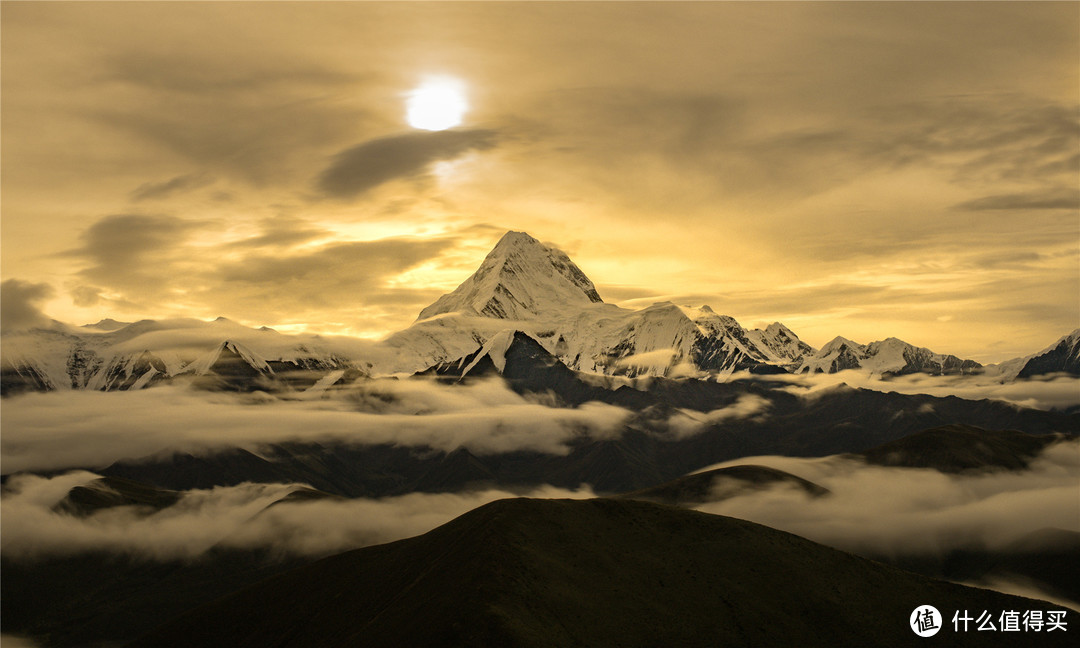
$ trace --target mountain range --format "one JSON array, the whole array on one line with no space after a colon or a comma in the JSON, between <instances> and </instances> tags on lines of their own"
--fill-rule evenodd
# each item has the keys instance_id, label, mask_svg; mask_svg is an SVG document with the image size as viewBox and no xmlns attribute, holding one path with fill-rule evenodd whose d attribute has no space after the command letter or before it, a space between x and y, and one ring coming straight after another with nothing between
<instances>
[{"instance_id":1,"label":"mountain range","mask_svg":"<svg viewBox=\"0 0 1080 648\"><path fill-rule=\"evenodd\" d=\"M214 512L211 503L262 487L273 494L238 513L238 526L195 556L151 555L97 544L22 555L4 546L3 631L26 634L42 645L318 645L515 646L582 645L910 645L908 616L916 605L937 604L948 622L953 611L1062 609L1055 604L944 582L940 578L992 586L998 579L1024 581L1043 597L1077 600L1076 571L1080 537L1059 515L1037 529L1020 519L1007 547L982 546L977 521L940 535L943 551L824 545L752 522L689 510L754 498L798 497L800 510L822 511L824 528L833 508L869 483L836 481L767 466L768 456L917 478L936 502L977 483L1029 484L1050 475L1046 457L1069 454L1080 426L1080 406L1042 410L999 400L863 389L842 384L811 390L798 375L846 372L883 378L912 374L1017 382L1059 373L1080 375L1080 329L1032 356L989 367L890 338L864 345L840 337L815 350L780 322L752 331L709 308L660 303L637 311L608 304L567 255L520 232L505 235L470 278L428 307L411 326L378 343L288 334L219 320L112 321L4 334L1 380L4 395L33 391L162 389L130 397L170 400L169 383L254 394L197 400L208 408L229 412L211 444L168 437L150 454L114 452L106 462L3 476L4 505L11 506L28 480L83 479L34 502L36 517L62 529L140 528ZM472 501L480 493L543 493L545 488L600 497L584 501L513 499L486 504L422 535L379 545L368 539L309 554L285 550L293 534L335 535L317 509L368 520L362 506L394 506L387 517L404 516L411 501ZM515 444L477 449L455 434L481 417L480 408L440 411L431 402L471 395L475 389L516 405L489 433L498 437L509 418L526 418L527 436L542 435L544 418L597 408L619 414L609 430L570 422L555 448ZM249 413L306 413L339 409L344 430L325 430L298 416L286 436L264 436L256 423L233 437L233 425ZM948 636L955 645L1010 645L1012 635L973 632ZM254 523L272 525L272 544L237 544ZM432 434L411 437L392 426L434 420ZM972 509L1028 493L1020 487L971 502ZM375 438L355 432L351 416L392 432ZM412 389L428 398L417 408L401 405ZM1070 634L1043 634L1051 645L1067 645ZM279 526L290 514L306 521L303 527ZM14 409L48 398L9 399ZM1065 610L1071 631L1077 614Z\"/></svg>"},{"instance_id":2,"label":"mountain range","mask_svg":"<svg viewBox=\"0 0 1080 648\"><path fill-rule=\"evenodd\" d=\"M376 344L348 344L315 336L288 336L266 328L252 329L222 318L209 323L196 320L143 321L127 324L108 319L82 328L63 325L5 334L0 361L0 387L3 393L76 389L111 390L141 389L168 381L188 380L205 387L246 391L318 391L376 374L406 375L457 362L507 340L516 330L528 335L568 369L593 374L633 377L662 376L726 380L734 374L833 373L852 370L879 377L913 374L987 376L1003 382L1053 373L1080 375L1080 328L1037 353L989 366L916 346L893 337L863 345L839 336L816 350L779 321L761 329L746 329L730 316L718 314L707 305L695 307L663 302L635 311L604 303L593 284L565 253L522 232L507 232L483 261L477 271L451 292L424 309L416 323Z\"/></svg>"}]
</instances>

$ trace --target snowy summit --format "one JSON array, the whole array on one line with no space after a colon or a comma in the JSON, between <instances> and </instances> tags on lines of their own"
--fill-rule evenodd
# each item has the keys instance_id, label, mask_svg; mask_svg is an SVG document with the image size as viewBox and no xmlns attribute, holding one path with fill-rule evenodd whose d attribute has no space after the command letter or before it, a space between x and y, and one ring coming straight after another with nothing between
<instances>
[{"instance_id":1,"label":"snowy summit","mask_svg":"<svg viewBox=\"0 0 1080 648\"><path fill-rule=\"evenodd\" d=\"M452 292L443 296L420 313L419 319L426 319L440 314L459 312L501 319L526 319L571 306L603 302L593 284L565 253L554 247L545 245L526 233L510 231L505 234L487 256L478 270Z\"/></svg>"}]
</instances>

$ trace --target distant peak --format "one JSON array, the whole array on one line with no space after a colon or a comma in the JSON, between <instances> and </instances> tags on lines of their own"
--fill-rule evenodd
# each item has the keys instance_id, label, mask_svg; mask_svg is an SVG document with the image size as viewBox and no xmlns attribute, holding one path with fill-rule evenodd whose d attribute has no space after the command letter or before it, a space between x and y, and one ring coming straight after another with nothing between
<instances>
[{"instance_id":1,"label":"distant peak","mask_svg":"<svg viewBox=\"0 0 1080 648\"><path fill-rule=\"evenodd\" d=\"M776 334L782 332L794 336L794 334L790 329L780 322L774 322L766 327L766 331L772 334Z\"/></svg>"},{"instance_id":2,"label":"distant peak","mask_svg":"<svg viewBox=\"0 0 1080 648\"><path fill-rule=\"evenodd\" d=\"M863 348L863 345L841 336L837 336L822 347L822 352L828 352L844 346L854 350Z\"/></svg>"},{"instance_id":3,"label":"distant peak","mask_svg":"<svg viewBox=\"0 0 1080 648\"><path fill-rule=\"evenodd\" d=\"M105 331L113 331L129 325L131 323L118 321L111 318L105 318L93 324L86 324L81 327L84 328L90 328Z\"/></svg>"},{"instance_id":4,"label":"distant peak","mask_svg":"<svg viewBox=\"0 0 1080 648\"><path fill-rule=\"evenodd\" d=\"M564 252L555 247L542 243L525 232L508 231L487 255L477 270L452 292L443 296L420 313L419 320L446 313L460 312L492 318L514 320L528 319L572 306L603 302L593 284Z\"/></svg>"},{"instance_id":5,"label":"distant peak","mask_svg":"<svg viewBox=\"0 0 1080 648\"><path fill-rule=\"evenodd\" d=\"M512 246L534 244L542 245L539 241L526 232L512 231L507 231L500 239L493 250Z\"/></svg>"}]
</instances>

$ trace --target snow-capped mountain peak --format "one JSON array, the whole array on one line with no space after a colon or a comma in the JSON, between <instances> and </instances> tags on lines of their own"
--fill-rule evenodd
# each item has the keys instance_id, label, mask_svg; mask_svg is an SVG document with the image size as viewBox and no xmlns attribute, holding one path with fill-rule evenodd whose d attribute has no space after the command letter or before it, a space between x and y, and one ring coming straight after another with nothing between
<instances>
[{"instance_id":1,"label":"snow-capped mountain peak","mask_svg":"<svg viewBox=\"0 0 1080 648\"><path fill-rule=\"evenodd\" d=\"M487 256L477 271L453 291L443 296L420 313L421 320L445 313L459 312L493 318L519 320L570 307L603 302L590 279L560 249L543 244L525 232L507 232Z\"/></svg>"},{"instance_id":2,"label":"snow-capped mountain peak","mask_svg":"<svg viewBox=\"0 0 1080 648\"><path fill-rule=\"evenodd\" d=\"M476 357L462 372L463 375L468 374L480 361L485 356L489 357L497 370L501 373L505 370L506 358L506 353L515 338L516 331L512 329L507 329L498 333L487 341L476 356Z\"/></svg>"},{"instance_id":3,"label":"snow-capped mountain peak","mask_svg":"<svg viewBox=\"0 0 1080 648\"><path fill-rule=\"evenodd\" d=\"M1074 375L1080 375L1080 329L1076 329L1069 334L1060 338L1057 342L1026 360L1016 376L1024 378L1053 373L1064 373Z\"/></svg>"},{"instance_id":4,"label":"snow-capped mountain peak","mask_svg":"<svg viewBox=\"0 0 1080 648\"><path fill-rule=\"evenodd\" d=\"M181 373L191 373L198 376L205 375L214 371L216 367L229 364L241 364L261 373L272 374L273 370L265 360L246 346L227 339L219 344L214 349L183 369Z\"/></svg>"},{"instance_id":5,"label":"snow-capped mountain peak","mask_svg":"<svg viewBox=\"0 0 1080 648\"><path fill-rule=\"evenodd\" d=\"M821 347L818 354L828 354L842 350L845 347L853 351L861 351L865 350L865 346L861 344L841 336L837 336Z\"/></svg>"},{"instance_id":6,"label":"snow-capped mountain peak","mask_svg":"<svg viewBox=\"0 0 1080 648\"><path fill-rule=\"evenodd\" d=\"M793 332L780 322L774 322L763 330L757 329L747 331L747 336L772 362L792 367L797 366L806 358L814 354L814 349L803 341Z\"/></svg>"},{"instance_id":7,"label":"snow-capped mountain peak","mask_svg":"<svg viewBox=\"0 0 1080 648\"><path fill-rule=\"evenodd\" d=\"M802 373L833 373L850 369L861 369L875 375L900 375L913 373L946 374L959 374L976 372L981 369L981 364L951 355L936 353L926 348L918 347L894 337L864 345L839 336L826 344L815 354L806 358L798 371Z\"/></svg>"}]
</instances>

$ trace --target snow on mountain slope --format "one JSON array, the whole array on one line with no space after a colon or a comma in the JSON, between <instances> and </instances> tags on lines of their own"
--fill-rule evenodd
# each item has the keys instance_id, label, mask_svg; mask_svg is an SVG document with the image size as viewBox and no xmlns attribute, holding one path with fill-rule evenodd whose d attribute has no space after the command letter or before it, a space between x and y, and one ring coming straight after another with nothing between
<instances>
[{"instance_id":1,"label":"snow on mountain slope","mask_svg":"<svg viewBox=\"0 0 1080 648\"><path fill-rule=\"evenodd\" d=\"M594 313L594 317L581 317L570 326L556 326L555 354L572 368L583 371L621 375L726 374L771 362L769 358L747 337L746 332L733 318L718 315L707 307L693 308L662 302L638 311L615 309Z\"/></svg>"},{"instance_id":2,"label":"snow on mountain slope","mask_svg":"<svg viewBox=\"0 0 1080 648\"><path fill-rule=\"evenodd\" d=\"M266 360L245 346L227 339L211 351L197 360L192 362L178 373L183 374L189 373L198 376L213 372L215 368L223 363L239 362L262 374L272 374L273 372Z\"/></svg>"},{"instance_id":3,"label":"snow on mountain slope","mask_svg":"<svg viewBox=\"0 0 1080 648\"><path fill-rule=\"evenodd\" d=\"M720 315L707 306L696 308L664 302L634 311L603 303L591 281L564 253L520 232L508 232L487 256L477 271L454 290L423 310L414 326L391 336L386 344L400 351L383 368L393 372L432 366L471 354L498 332L507 329L524 331L570 367L585 372L626 375L723 374L765 366L776 368L794 363L813 350L779 323L759 332L749 333L731 317Z\"/></svg>"},{"instance_id":4,"label":"snow on mountain slope","mask_svg":"<svg viewBox=\"0 0 1080 648\"><path fill-rule=\"evenodd\" d=\"M4 393L48 389L132 389L180 376L235 374L244 379L270 376L294 389L321 383L330 373L351 378L357 374L406 375L471 356L489 345L495 352L509 331L522 331L572 370L608 376L690 376L721 378L737 371L831 373L853 369L876 375L926 374L965 374L983 371L979 364L889 338L866 346L838 336L818 352L777 321L762 330L746 330L734 319L705 306L694 307L662 302L636 311L603 302L591 280L562 252L522 232L507 232L469 278L422 311L417 322L377 343L284 334L265 328L253 329L223 318L210 322L193 319L145 320L126 325L110 320L79 328L61 326L4 336L2 367ZM1080 374L1080 329L1037 355L987 368L986 375L999 372L1004 380L1058 370ZM498 352L480 354L497 359Z\"/></svg>"},{"instance_id":5,"label":"snow on mountain slope","mask_svg":"<svg viewBox=\"0 0 1080 648\"><path fill-rule=\"evenodd\" d=\"M503 319L526 319L549 312L602 301L592 283L564 252L541 243L526 233L510 231L506 233L484 260L479 269L452 292L443 296L420 313L419 319L426 319L440 314L459 312Z\"/></svg>"},{"instance_id":6,"label":"snow on mountain slope","mask_svg":"<svg viewBox=\"0 0 1080 648\"><path fill-rule=\"evenodd\" d=\"M1057 342L1031 357L1018 372L1017 378L1025 378L1054 373L1064 373L1074 375L1080 375L1080 329L1076 329L1069 334L1060 338Z\"/></svg>"},{"instance_id":7,"label":"snow on mountain slope","mask_svg":"<svg viewBox=\"0 0 1080 648\"><path fill-rule=\"evenodd\" d=\"M527 332L535 338L539 338L536 324L524 321L495 319L460 313L450 313L418 321L411 326L388 337L380 346L379 351L367 358L374 364L373 372L380 374L410 374L441 363L452 361L473 353L488 340L503 330L516 328Z\"/></svg>"},{"instance_id":8,"label":"snow on mountain slope","mask_svg":"<svg viewBox=\"0 0 1080 648\"><path fill-rule=\"evenodd\" d=\"M500 332L488 340L482 348L476 360L475 360L463 369L463 375L468 373L472 370L482 357L486 356L490 358L497 371L502 372L505 370L506 360L506 353L515 338L515 331L507 329Z\"/></svg>"},{"instance_id":9,"label":"snow on mountain slope","mask_svg":"<svg viewBox=\"0 0 1080 648\"><path fill-rule=\"evenodd\" d=\"M836 373L844 370L859 369L876 376L921 373L944 375L979 373L982 365L973 361L960 359L955 356L936 353L928 349L915 346L893 337L863 345L838 336L825 345L815 354L805 359L799 367L796 373Z\"/></svg>"},{"instance_id":10,"label":"snow on mountain slope","mask_svg":"<svg viewBox=\"0 0 1080 648\"><path fill-rule=\"evenodd\" d=\"M789 329L778 321L767 326L765 330L756 329L747 331L746 335L755 345L759 349L766 353L771 361L778 364L790 365L794 368L798 367L807 356L814 355L815 349L801 340Z\"/></svg>"},{"instance_id":11,"label":"snow on mountain slope","mask_svg":"<svg viewBox=\"0 0 1080 648\"><path fill-rule=\"evenodd\" d=\"M1080 329L1076 329L1037 353L1004 361L998 364L985 366L986 373L1003 383L1014 381L1018 378L1031 378L1048 374L1062 373L1080 376Z\"/></svg>"},{"instance_id":12,"label":"snow on mountain slope","mask_svg":"<svg viewBox=\"0 0 1080 648\"><path fill-rule=\"evenodd\" d=\"M140 389L165 378L170 373L164 360L147 350L137 355L116 355L100 370L96 371L88 378L85 387L92 390L107 391L135 389Z\"/></svg>"},{"instance_id":13,"label":"snow on mountain slope","mask_svg":"<svg viewBox=\"0 0 1080 648\"><path fill-rule=\"evenodd\" d=\"M352 365L343 353L329 350L318 336L288 336L266 329L252 329L220 317L212 322L189 319L156 321L145 320L107 331L82 327L64 327L26 331L4 335L0 365L0 384L4 393L77 389L114 390L140 389L177 376L196 376L235 372L241 363L252 368L252 376L275 376L295 388L317 382L326 372L347 369ZM240 362L222 362L223 354ZM249 375L245 369L237 375Z\"/></svg>"},{"instance_id":14,"label":"snow on mountain slope","mask_svg":"<svg viewBox=\"0 0 1080 648\"><path fill-rule=\"evenodd\" d=\"M20 377L31 382L39 382L49 390L67 390L84 387L88 373L95 371L99 364L92 336L81 336L63 329L52 328L27 331L5 335L0 351L0 362L5 379L5 393ZM15 391L22 391L21 385L15 387Z\"/></svg>"}]
</instances>

